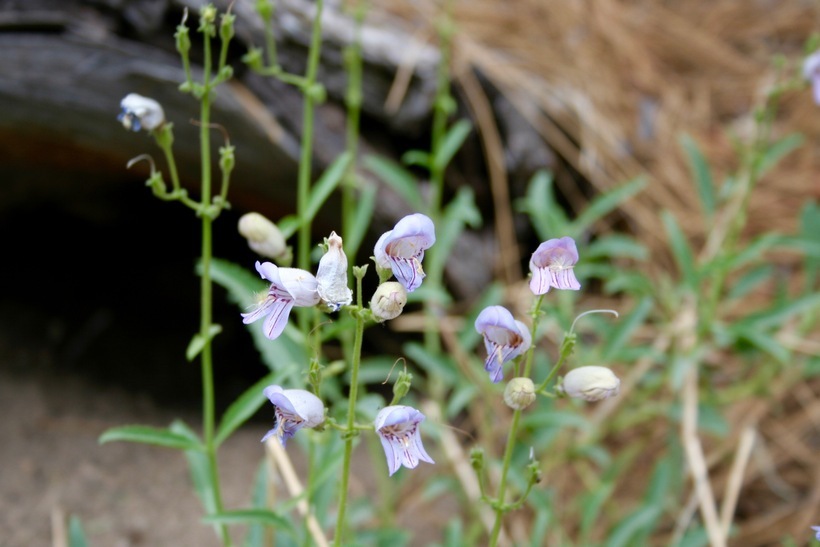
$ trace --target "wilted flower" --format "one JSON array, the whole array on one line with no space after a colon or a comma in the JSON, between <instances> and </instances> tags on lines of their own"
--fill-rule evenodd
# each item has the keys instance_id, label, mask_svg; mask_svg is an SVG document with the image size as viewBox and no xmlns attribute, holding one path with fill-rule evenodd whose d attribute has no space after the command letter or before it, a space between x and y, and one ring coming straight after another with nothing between
<instances>
[{"instance_id":1,"label":"wilted flower","mask_svg":"<svg viewBox=\"0 0 820 547\"><path fill-rule=\"evenodd\" d=\"M143 128L148 131L152 131L162 126L165 122L164 112L160 104L154 100L134 93L130 93L120 102L121 111L117 119L122 123L125 128L136 132Z\"/></svg>"},{"instance_id":2,"label":"wilted flower","mask_svg":"<svg viewBox=\"0 0 820 547\"><path fill-rule=\"evenodd\" d=\"M297 389L284 389L277 385L272 385L264 388L264 394L274 406L275 418L274 427L262 438L262 442L273 436L277 437L284 447L287 440L293 436L296 432L305 427L312 428L321 424L324 420L324 406L321 400L313 394L305 390Z\"/></svg>"},{"instance_id":3,"label":"wilted flower","mask_svg":"<svg viewBox=\"0 0 820 547\"><path fill-rule=\"evenodd\" d=\"M475 328L483 336L487 355L485 362L485 370L489 373L492 383L499 383L503 378L503 365L526 351L531 346L531 334L523 323L514 319L511 313L505 308L501 306L489 306L480 312L475 322Z\"/></svg>"},{"instance_id":4,"label":"wilted flower","mask_svg":"<svg viewBox=\"0 0 820 547\"><path fill-rule=\"evenodd\" d=\"M522 410L534 402L536 398L535 388L534 384L530 378L522 377L516 377L509 381L504 390L503 398L507 406L515 410Z\"/></svg>"},{"instance_id":5,"label":"wilted flower","mask_svg":"<svg viewBox=\"0 0 820 547\"><path fill-rule=\"evenodd\" d=\"M420 436L419 425L426 418L421 412L411 407L402 405L386 406L377 414L374 424L384 450L391 477L402 465L411 469L416 467L420 461L435 463L425 451Z\"/></svg>"},{"instance_id":6,"label":"wilted flower","mask_svg":"<svg viewBox=\"0 0 820 547\"><path fill-rule=\"evenodd\" d=\"M371 298L370 307L374 317L377 322L382 322L386 320L391 320L399 316L402 312L407 300L407 292L403 285L397 282L386 282L379 285Z\"/></svg>"},{"instance_id":7,"label":"wilted flower","mask_svg":"<svg viewBox=\"0 0 820 547\"><path fill-rule=\"evenodd\" d=\"M282 257L287 251L285 238L277 226L272 222L261 214L254 212L243 214L238 223L238 230L241 235L247 239L250 249L260 255L268 258L275 259Z\"/></svg>"},{"instance_id":8,"label":"wilted flower","mask_svg":"<svg viewBox=\"0 0 820 547\"><path fill-rule=\"evenodd\" d=\"M281 334L285 327L290 312L293 306L314 306L319 302L320 298L317 292L317 280L311 273L304 270L292 268L280 268L269 262L261 263L257 261L255 266L261 277L271 282L268 292L253 311L242 314L244 324L248 324L254 322L262 317L267 316L263 328L264 335L270 339L275 339Z\"/></svg>"},{"instance_id":9,"label":"wilted flower","mask_svg":"<svg viewBox=\"0 0 820 547\"><path fill-rule=\"evenodd\" d=\"M343 306L352 303L352 291L347 286L347 279L348 261L342 246L342 238L333 231L327 240L327 251L320 260L316 276L318 284L317 290L320 297L334 312Z\"/></svg>"},{"instance_id":10,"label":"wilted flower","mask_svg":"<svg viewBox=\"0 0 820 547\"><path fill-rule=\"evenodd\" d=\"M620 381L609 368L598 366L583 366L572 370L566 375L558 389L573 398L582 398L587 401L592 402L615 396L619 393Z\"/></svg>"},{"instance_id":11,"label":"wilted flower","mask_svg":"<svg viewBox=\"0 0 820 547\"><path fill-rule=\"evenodd\" d=\"M410 292L414 290L420 286L425 275L421 263L424 256L424 251L432 246L435 242L435 228L430 218L420 213L416 213L404 217L395 225L394 229L383 234L376 243L374 251L377 265L384 269L390 269L398 281Z\"/></svg>"},{"instance_id":12,"label":"wilted flower","mask_svg":"<svg viewBox=\"0 0 820 547\"><path fill-rule=\"evenodd\" d=\"M579 259L576 245L573 239L569 237L563 237L558 239L551 239L540 244L532 256L530 262L530 268L532 275L530 282L530 289L536 295L541 295L547 293L551 287L562 289L577 290L581 287L574 274L573 268Z\"/></svg>"},{"instance_id":13,"label":"wilted flower","mask_svg":"<svg viewBox=\"0 0 820 547\"><path fill-rule=\"evenodd\" d=\"M803 67L803 75L805 79L811 82L813 89L814 100L816 104L820 105L820 49L818 51L809 56L804 60Z\"/></svg>"}]
</instances>

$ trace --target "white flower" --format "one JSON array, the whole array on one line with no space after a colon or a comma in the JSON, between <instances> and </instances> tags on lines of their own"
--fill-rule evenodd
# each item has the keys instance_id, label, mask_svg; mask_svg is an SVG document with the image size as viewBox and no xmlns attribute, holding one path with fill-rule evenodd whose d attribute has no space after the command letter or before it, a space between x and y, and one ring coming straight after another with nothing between
<instances>
[{"instance_id":1,"label":"white flower","mask_svg":"<svg viewBox=\"0 0 820 547\"><path fill-rule=\"evenodd\" d=\"M143 128L147 131L152 131L162 126L165 122L165 117L164 112L160 104L154 100L134 93L130 93L120 102L121 111L117 119L122 123L125 128L136 132Z\"/></svg>"},{"instance_id":2,"label":"white flower","mask_svg":"<svg viewBox=\"0 0 820 547\"><path fill-rule=\"evenodd\" d=\"M277 437L284 447L287 440L293 436L297 431L305 427L312 428L324 422L324 406L321 400L312 393L302 389L284 389L277 385L272 385L264 388L264 394L275 407L275 426L262 438L262 442L273 436Z\"/></svg>"}]
</instances>

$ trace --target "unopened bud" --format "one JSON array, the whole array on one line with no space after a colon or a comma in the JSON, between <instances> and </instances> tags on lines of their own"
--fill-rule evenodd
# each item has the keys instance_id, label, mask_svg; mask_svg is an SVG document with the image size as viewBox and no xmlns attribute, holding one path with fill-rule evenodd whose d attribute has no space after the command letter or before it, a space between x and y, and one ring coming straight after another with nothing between
<instances>
[{"instance_id":1,"label":"unopened bud","mask_svg":"<svg viewBox=\"0 0 820 547\"><path fill-rule=\"evenodd\" d=\"M534 402L536 398L535 387L531 379L524 377L516 377L509 381L505 388L503 397L506 405L515 410L522 410Z\"/></svg>"},{"instance_id":2,"label":"unopened bud","mask_svg":"<svg viewBox=\"0 0 820 547\"><path fill-rule=\"evenodd\" d=\"M386 320L391 320L399 316L402 312L407 300L407 292L404 286L397 282L386 282L379 285L372 298L370 303L370 307L374 317L377 322L382 322Z\"/></svg>"},{"instance_id":3,"label":"unopened bud","mask_svg":"<svg viewBox=\"0 0 820 547\"><path fill-rule=\"evenodd\" d=\"M584 366L572 370L566 375L558 389L570 397L583 399L590 402L598 401L618 394L620 381L609 368L598 366Z\"/></svg>"},{"instance_id":4,"label":"unopened bud","mask_svg":"<svg viewBox=\"0 0 820 547\"><path fill-rule=\"evenodd\" d=\"M343 249L343 240L333 231L327 239L327 251L320 260L317 272L317 290L321 299L334 311L352 302L352 291L347 287L348 261Z\"/></svg>"},{"instance_id":5,"label":"unopened bud","mask_svg":"<svg viewBox=\"0 0 820 547\"><path fill-rule=\"evenodd\" d=\"M275 224L260 214L255 212L243 214L238 223L238 229L241 235L247 239L249 248L261 256L273 259L282 257L286 252L286 243L283 235Z\"/></svg>"}]
</instances>

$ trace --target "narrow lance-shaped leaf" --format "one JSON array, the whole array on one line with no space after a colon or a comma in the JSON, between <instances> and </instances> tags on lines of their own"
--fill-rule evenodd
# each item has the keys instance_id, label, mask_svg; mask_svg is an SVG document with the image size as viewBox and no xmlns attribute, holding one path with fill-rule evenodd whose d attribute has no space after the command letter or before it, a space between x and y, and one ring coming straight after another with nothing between
<instances>
[{"instance_id":1,"label":"narrow lance-shaped leaf","mask_svg":"<svg viewBox=\"0 0 820 547\"><path fill-rule=\"evenodd\" d=\"M417 211L421 211L425 210L424 202L421 195L418 183L414 175L399 165L389 159L377 156L369 155L364 158L363 165L402 197L413 210Z\"/></svg>"},{"instance_id":2,"label":"narrow lance-shaped leaf","mask_svg":"<svg viewBox=\"0 0 820 547\"><path fill-rule=\"evenodd\" d=\"M697 287L698 277L694 257L685 236L679 226L673 215L667 211L663 211L662 218L673 254L679 268L683 282L687 284L691 289Z\"/></svg>"},{"instance_id":3,"label":"narrow lance-shaped leaf","mask_svg":"<svg viewBox=\"0 0 820 547\"><path fill-rule=\"evenodd\" d=\"M714 215L716 207L716 202L714 190L714 183L710 168L706 159L693 139L688 135L683 135L680 140L680 143L688 157L689 167L697 189L701 204L707 219L711 220Z\"/></svg>"},{"instance_id":4,"label":"narrow lance-shaped leaf","mask_svg":"<svg viewBox=\"0 0 820 547\"><path fill-rule=\"evenodd\" d=\"M441 169L446 168L456 153L463 144L472 129L472 124L467 120L460 120L451 127L445 135L433 161L436 168Z\"/></svg>"},{"instance_id":5,"label":"narrow lance-shaped leaf","mask_svg":"<svg viewBox=\"0 0 820 547\"><path fill-rule=\"evenodd\" d=\"M228 408L225 412L221 420L214 439L216 446L219 446L225 440L239 427L258 411L267 400L263 392L265 387L272 384L275 380L275 374L271 373L266 376L257 382L240 395Z\"/></svg>"},{"instance_id":6,"label":"narrow lance-shaped leaf","mask_svg":"<svg viewBox=\"0 0 820 547\"><path fill-rule=\"evenodd\" d=\"M188 437L171 431L168 429L139 425L131 425L112 428L104 432L99 439L100 444L117 441L133 442L186 450L202 450L202 445Z\"/></svg>"},{"instance_id":7,"label":"narrow lance-shaped leaf","mask_svg":"<svg viewBox=\"0 0 820 547\"><path fill-rule=\"evenodd\" d=\"M628 199L642 190L646 185L646 180L639 177L627 183L620 187L607 192L595 198L580 214L571 225L569 232L570 237L577 237L585 231L593 224L615 209Z\"/></svg>"}]
</instances>

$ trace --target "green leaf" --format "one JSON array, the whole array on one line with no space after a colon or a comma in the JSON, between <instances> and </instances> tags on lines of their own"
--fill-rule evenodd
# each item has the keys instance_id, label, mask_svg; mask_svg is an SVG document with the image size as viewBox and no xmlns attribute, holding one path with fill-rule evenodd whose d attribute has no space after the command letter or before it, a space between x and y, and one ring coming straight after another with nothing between
<instances>
[{"instance_id":1,"label":"green leaf","mask_svg":"<svg viewBox=\"0 0 820 547\"><path fill-rule=\"evenodd\" d=\"M652 527L662 513L662 506L645 505L639 508L617 525L608 536L605 547L625 547L636 544L633 540L635 536Z\"/></svg>"},{"instance_id":2,"label":"green leaf","mask_svg":"<svg viewBox=\"0 0 820 547\"><path fill-rule=\"evenodd\" d=\"M263 461L259 466L253 482L251 498L253 507L259 509L265 509L268 505L268 484L267 463ZM257 524L251 524L243 541L243 547L264 547L265 541L264 526Z\"/></svg>"},{"instance_id":3,"label":"green leaf","mask_svg":"<svg viewBox=\"0 0 820 547\"><path fill-rule=\"evenodd\" d=\"M710 168L706 159L693 139L688 135L683 135L680 139L680 143L688 158L690 170L695 183L703 210L707 219L711 221L714 216L716 205L716 200L714 190L714 183Z\"/></svg>"},{"instance_id":4,"label":"green leaf","mask_svg":"<svg viewBox=\"0 0 820 547\"><path fill-rule=\"evenodd\" d=\"M363 166L369 170L402 197L413 210L420 211L425 210L424 202L421 195L418 184L414 175L395 162L383 157L369 155L364 157L363 162Z\"/></svg>"},{"instance_id":5,"label":"green leaf","mask_svg":"<svg viewBox=\"0 0 820 547\"><path fill-rule=\"evenodd\" d=\"M76 516L72 515L69 520L68 539L68 547L88 547L88 542L80 519Z\"/></svg>"},{"instance_id":6,"label":"green leaf","mask_svg":"<svg viewBox=\"0 0 820 547\"><path fill-rule=\"evenodd\" d=\"M621 186L606 192L595 198L579 215L571 224L569 228L569 235L572 237L577 237L584 232L596 222L614 210L624 202L642 190L646 185L646 179L639 177Z\"/></svg>"},{"instance_id":7,"label":"green leaf","mask_svg":"<svg viewBox=\"0 0 820 547\"><path fill-rule=\"evenodd\" d=\"M758 176L761 177L787 155L802 145L804 141L803 135L796 133L791 133L770 145L763 155L758 165Z\"/></svg>"},{"instance_id":8,"label":"green leaf","mask_svg":"<svg viewBox=\"0 0 820 547\"><path fill-rule=\"evenodd\" d=\"M212 473L210 461L204 450L185 450L184 454L188 463L194 489L201 502L206 513L214 513L218 505L214 488L212 482L213 473ZM171 431L181 437L189 439L196 438L196 433L182 421L176 420L171 425ZM218 527L214 526L214 530L219 533Z\"/></svg>"},{"instance_id":9,"label":"green leaf","mask_svg":"<svg viewBox=\"0 0 820 547\"><path fill-rule=\"evenodd\" d=\"M188 437L173 432L168 429L162 429L149 426L135 425L112 428L104 432L99 439L100 444L118 441L134 442L179 449L190 450L203 450L201 443L194 441Z\"/></svg>"},{"instance_id":10,"label":"green leaf","mask_svg":"<svg viewBox=\"0 0 820 547\"><path fill-rule=\"evenodd\" d=\"M556 201L553 190L553 177L551 173L540 169L530 180L525 198L516 201L516 209L527 214L538 236L542 241L555 237L559 234L570 235L570 224L566 214Z\"/></svg>"},{"instance_id":11,"label":"green leaf","mask_svg":"<svg viewBox=\"0 0 820 547\"><path fill-rule=\"evenodd\" d=\"M200 352L204 349L206 342L210 342L216 335L222 331L222 326L213 323L209 328L207 337L203 337L200 333L194 335L186 350L186 359L190 362L194 360Z\"/></svg>"},{"instance_id":12,"label":"green leaf","mask_svg":"<svg viewBox=\"0 0 820 547\"><path fill-rule=\"evenodd\" d=\"M311 188L310 195L306 209L304 218L300 218L301 224L311 223L318 211L338 185L344 176L352 159L351 153L345 152L337 157L332 164L328 167Z\"/></svg>"},{"instance_id":13,"label":"green leaf","mask_svg":"<svg viewBox=\"0 0 820 547\"><path fill-rule=\"evenodd\" d=\"M472 124L467 120L463 119L455 123L448 131L444 137L439 148L436 153L433 164L436 168L441 170L445 169L464 142L472 129Z\"/></svg>"},{"instance_id":14,"label":"green leaf","mask_svg":"<svg viewBox=\"0 0 820 547\"><path fill-rule=\"evenodd\" d=\"M298 229L300 225L299 218L295 215L288 215L281 218L276 224L283 236L285 240L289 239Z\"/></svg>"},{"instance_id":15,"label":"green leaf","mask_svg":"<svg viewBox=\"0 0 820 547\"><path fill-rule=\"evenodd\" d=\"M272 373L266 376L257 382L238 397L227 409L223 415L215 435L214 442L217 447L223 442L239 427L255 414L259 409L267 400L263 393L265 387L273 383L276 375Z\"/></svg>"},{"instance_id":16,"label":"green leaf","mask_svg":"<svg viewBox=\"0 0 820 547\"><path fill-rule=\"evenodd\" d=\"M259 524L275 528L281 528L291 533L295 533L290 519L282 516L272 511L264 509L253 508L251 509L230 510L212 514L203 517L204 522L212 524Z\"/></svg>"},{"instance_id":17,"label":"green leaf","mask_svg":"<svg viewBox=\"0 0 820 547\"><path fill-rule=\"evenodd\" d=\"M755 329L759 330L763 329L774 328L784 324L793 316L799 313L813 310L814 309L820 307L820 293L816 293L812 295L799 297L795 299L778 304L764 310L749 315L741 320L734 323L732 330L737 329Z\"/></svg>"},{"instance_id":18,"label":"green leaf","mask_svg":"<svg viewBox=\"0 0 820 547\"><path fill-rule=\"evenodd\" d=\"M374 184L367 184L362 186L358 196L354 217L344 236L344 245L348 253L351 257L355 257L358 253L358 251L372 221L376 198L377 188Z\"/></svg>"},{"instance_id":19,"label":"green leaf","mask_svg":"<svg viewBox=\"0 0 820 547\"><path fill-rule=\"evenodd\" d=\"M606 329L609 330L602 353L602 360L604 363L611 362L619 350L623 348L629 338L645 321L653 305L653 300L645 296L628 316L617 319L611 329Z\"/></svg>"},{"instance_id":20,"label":"green leaf","mask_svg":"<svg viewBox=\"0 0 820 547\"><path fill-rule=\"evenodd\" d=\"M410 150L402 155L401 160L405 165L412 166L414 165L423 167L429 170L431 166L431 157L429 153L421 150Z\"/></svg>"},{"instance_id":21,"label":"green leaf","mask_svg":"<svg viewBox=\"0 0 820 547\"><path fill-rule=\"evenodd\" d=\"M450 356L446 355L435 355L426 350L422 345L414 342L409 342L403 346L406 356L417 364L429 374L437 375L444 381L447 386L453 385L457 379L455 372L456 368Z\"/></svg>"},{"instance_id":22,"label":"green leaf","mask_svg":"<svg viewBox=\"0 0 820 547\"><path fill-rule=\"evenodd\" d=\"M681 274L682 280L686 285L693 289L698 285L698 275L694 257L685 236L681 230L674 216L668 211L662 211L662 219L673 254Z\"/></svg>"},{"instance_id":23,"label":"green leaf","mask_svg":"<svg viewBox=\"0 0 820 547\"><path fill-rule=\"evenodd\" d=\"M644 261L648 259L649 255L648 249L642 244L633 238L629 236L618 234L605 235L590 243L584 251L583 256L584 260L623 258L630 258L635 260Z\"/></svg>"},{"instance_id":24,"label":"green leaf","mask_svg":"<svg viewBox=\"0 0 820 547\"><path fill-rule=\"evenodd\" d=\"M449 255L455 242L466 225L475 228L480 227L482 222L481 214L475 205L473 192L471 188L463 186L457 190L456 194L446 207L443 213L441 224L436 231L437 237L435 255L445 257Z\"/></svg>"}]
</instances>

